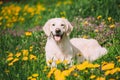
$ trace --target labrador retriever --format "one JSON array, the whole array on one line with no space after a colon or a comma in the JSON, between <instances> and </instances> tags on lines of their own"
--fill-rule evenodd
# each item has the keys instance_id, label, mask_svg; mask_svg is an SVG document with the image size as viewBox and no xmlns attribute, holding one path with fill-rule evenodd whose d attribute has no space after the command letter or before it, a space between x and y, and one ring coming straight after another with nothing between
<instances>
[{"instance_id":1,"label":"labrador retriever","mask_svg":"<svg viewBox=\"0 0 120 80\"><path fill-rule=\"evenodd\" d=\"M78 64L79 62L83 62L85 60L91 61L91 62L106 54L107 52L106 48L100 46L98 42L94 39L75 38L74 38L70 40L69 37L70 32L73 30L73 27L67 19L61 18L53 18L49 20L48 20L45 24L43 28L44 31L47 36L48 36L45 48L46 56L46 61L49 67L50 66L56 66L56 62L54 61L58 60L62 60L61 61L65 60L69 61L67 62L72 65L74 61L74 59L77 59ZM52 60L52 63L49 63L50 60Z\"/></svg>"}]
</instances>

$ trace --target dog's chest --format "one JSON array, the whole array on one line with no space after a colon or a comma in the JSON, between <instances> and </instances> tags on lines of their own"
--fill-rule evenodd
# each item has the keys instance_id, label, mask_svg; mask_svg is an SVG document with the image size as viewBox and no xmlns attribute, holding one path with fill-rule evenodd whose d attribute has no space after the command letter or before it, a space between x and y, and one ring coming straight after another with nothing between
<instances>
[{"instance_id":1,"label":"dog's chest","mask_svg":"<svg viewBox=\"0 0 120 80\"><path fill-rule=\"evenodd\" d=\"M53 41L48 41L46 46L46 50L50 52L51 52L51 56L52 56L57 59L71 59L73 56L73 52L71 44L67 42L60 43L58 44ZM50 47L47 47L48 46Z\"/></svg>"},{"instance_id":2,"label":"dog's chest","mask_svg":"<svg viewBox=\"0 0 120 80\"><path fill-rule=\"evenodd\" d=\"M62 60L66 60L70 61L73 57L72 49L69 48L71 47L67 48L63 46L61 46L57 49L61 51L57 51L56 49L55 53L53 53L54 58L55 56L55 60L59 60L58 59Z\"/></svg>"},{"instance_id":3,"label":"dog's chest","mask_svg":"<svg viewBox=\"0 0 120 80\"><path fill-rule=\"evenodd\" d=\"M59 44L58 47L61 51L61 53L65 55L68 55L71 54L69 55L73 54L72 48L70 44L66 43L64 44Z\"/></svg>"}]
</instances>

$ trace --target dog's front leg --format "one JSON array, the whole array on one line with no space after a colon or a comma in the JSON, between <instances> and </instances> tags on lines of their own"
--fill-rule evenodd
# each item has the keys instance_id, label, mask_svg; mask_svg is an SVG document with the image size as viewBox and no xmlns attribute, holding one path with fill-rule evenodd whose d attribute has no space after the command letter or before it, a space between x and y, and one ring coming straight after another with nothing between
<instances>
[{"instance_id":1,"label":"dog's front leg","mask_svg":"<svg viewBox=\"0 0 120 80\"><path fill-rule=\"evenodd\" d=\"M47 53L46 54L46 62L49 67L56 67L55 60L55 56L51 55L53 54Z\"/></svg>"}]
</instances>

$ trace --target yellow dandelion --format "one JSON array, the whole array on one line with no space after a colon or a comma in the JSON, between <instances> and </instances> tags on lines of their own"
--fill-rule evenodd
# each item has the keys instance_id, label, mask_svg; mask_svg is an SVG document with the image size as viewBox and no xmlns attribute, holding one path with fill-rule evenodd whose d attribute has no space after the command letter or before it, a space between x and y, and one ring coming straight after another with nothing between
<instances>
[{"instance_id":1,"label":"yellow dandelion","mask_svg":"<svg viewBox=\"0 0 120 80\"><path fill-rule=\"evenodd\" d=\"M17 52L15 56L18 57L22 56L21 55L21 52Z\"/></svg>"},{"instance_id":2,"label":"yellow dandelion","mask_svg":"<svg viewBox=\"0 0 120 80\"><path fill-rule=\"evenodd\" d=\"M10 23L6 23L6 26L9 28L11 28L13 24Z\"/></svg>"},{"instance_id":3,"label":"yellow dandelion","mask_svg":"<svg viewBox=\"0 0 120 80\"><path fill-rule=\"evenodd\" d=\"M25 5L23 10L26 11L29 7L29 5L27 4Z\"/></svg>"},{"instance_id":4,"label":"yellow dandelion","mask_svg":"<svg viewBox=\"0 0 120 80\"><path fill-rule=\"evenodd\" d=\"M105 75L109 75L111 71L109 70L105 72Z\"/></svg>"},{"instance_id":5,"label":"yellow dandelion","mask_svg":"<svg viewBox=\"0 0 120 80\"><path fill-rule=\"evenodd\" d=\"M12 10L8 10L7 13L9 15L13 14L12 13Z\"/></svg>"},{"instance_id":6,"label":"yellow dandelion","mask_svg":"<svg viewBox=\"0 0 120 80\"><path fill-rule=\"evenodd\" d=\"M102 66L107 64L109 62L103 61L102 64Z\"/></svg>"},{"instance_id":7,"label":"yellow dandelion","mask_svg":"<svg viewBox=\"0 0 120 80\"><path fill-rule=\"evenodd\" d=\"M90 79L94 79L96 76L95 75L91 75L90 78Z\"/></svg>"},{"instance_id":8,"label":"yellow dandelion","mask_svg":"<svg viewBox=\"0 0 120 80\"><path fill-rule=\"evenodd\" d=\"M107 70L115 68L114 67L114 63L109 63L107 64L102 66L102 70Z\"/></svg>"},{"instance_id":9,"label":"yellow dandelion","mask_svg":"<svg viewBox=\"0 0 120 80\"><path fill-rule=\"evenodd\" d=\"M27 55L26 57L25 55L22 59L23 61L27 61L28 59Z\"/></svg>"},{"instance_id":10,"label":"yellow dandelion","mask_svg":"<svg viewBox=\"0 0 120 80\"><path fill-rule=\"evenodd\" d=\"M57 68L52 68L48 74L47 77L50 78L52 74L53 74L56 69Z\"/></svg>"},{"instance_id":11,"label":"yellow dandelion","mask_svg":"<svg viewBox=\"0 0 120 80\"><path fill-rule=\"evenodd\" d=\"M55 80L66 80L64 75L59 75L61 76L56 75L55 78Z\"/></svg>"},{"instance_id":12,"label":"yellow dandelion","mask_svg":"<svg viewBox=\"0 0 120 80\"><path fill-rule=\"evenodd\" d=\"M107 70L105 73L105 75L107 75L112 74L112 75L117 72L119 72L119 70L120 68L115 68L111 70Z\"/></svg>"},{"instance_id":13,"label":"yellow dandelion","mask_svg":"<svg viewBox=\"0 0 120 80\"><path fill-rule=\"evenodd\" d=\"M29 80L33 79L32 78L32 76L30 76L26 79Z\"/></svg>"},{"instance_id":14,"label":"yellow dandelion","mask_svg":"<svg viewBox=\"0 0 120 80\"><path fill-rule=\"evenodd\" d=\"M53 60L48 60L47 64L48 62L48 64L52 64Z\"/></svg>"},{"instance_id":15,"label":"yellow dandelion","mask_svg":"<svg viewBox=\"0 0 120 80\"><path fill-rule=\"evenodd\" d=\"M102 16L100 14L97 18L98 20L102 18Z\"/></svg>"},{"instance_id":16,"label":"yellow dandelion","mask_svg":"<svg viewBox=\"0 0 120 80\"><path fill-rule=\"evenodd\" d=\"M32 13L36 10L32 7L28 7L28 9L26 10L28 13Z\"/></svg>"},{"instance_id":17,"label":"yellow dandelion","mask_svg":"<svg viewBox=\"0 0 120 80\"><path fill-rule=\"evenodd\" d=\"M48 69L49 67L48 66L44 66L44 69Z\"/></svg>"},{"instance_id":18,"label":"yellow dandelion","mask_svg":"<svg viewBox=\"0 0 120 80\"><path fill-rule=\"evenodd\" d=\"M43 72L46 72L47 71L49 67L48 66L44 66L44 68Z\"/></svg>"},{"instance_id":19,"label":"yellow dandelion","mask_svg":"<svg viewBox=\"0 0 120 80\"><path fill-rule=\"evenodd\" d=\"M88 73L88 70L84 70L85 73Z\"/></svg>"},{"instance_id":20,"label":"yellow dandelion","mask_svg":"<svg viewBox=\"0 0 120 80\"><path fill-rule=\"evenodd\" d=\"M100 66L99 64L92 64L90 63L86 66L89 68L96 68Z\"/></svg>"},{"instance_id":21,"label":"yellow dandelion","mask_svg":"<svg viewBox=\"0 0 120 80\"><path fill-rule=\"evenodd\" d=\"M8 56L7 61L9 61L13 60L13 57L9 57Z\"/></svg>"},{"instance_id":22,"label":"yellow dandelion","mask_svg":"<svg viewBox=\"0 0 120 80\"><path fill-rule=\"evenodd\" d=\"M112 29L116 27L115 24L111 24L109 27Z\"/></svg>"},{"instance_id":23,"label":"yellow dandelion","mask_svg":"<svg viewBox=\"0 0 120 80\"><path fill-rule=\"evenodd\" d=\"M88 61L85 61L81 64L77 65L77 69L79 70L83 70L87 68L88 64L89 64Z\"/></svg>"},{"instance_id":24,"label":"yellow dandelion","mask_svg":"<svg viewBox=\"0 0 120 80\"><path fill-rule=\"evenodd\" d=\"M70 1L64 1L63 3L64 5L68 5L72 4L72 1L68 0Z\"/></svg>"},{"instance_id":25,"label":"yellow dandelion","mask_svg":"<svg viewBox=\"0 0 120 80\"><path fill-rule=\"evenodd\" d=\"M30 60L36 60L37 58L35 55L31 54L30 55Z\"/></svg>"},{"instance_id":26,"label":"yellow dandelion","mask_svg":"<svg viewBox=\"0 0 120 80\"><path fill-rule=\"evenodd\" d=\"M40 12L46 10L46 8L42 5L38 3L36 6L35 13L36 14L40 14Z\"/></svg>"},{"instance_id":27,"label":"yellow dandelion","mask_svg":"<svg viewBox=\"0 0 120 80\"><path fill-rule=\"evenodd\" d=\"M118 62L120 62L120 59L118 59Z\"/></svg>"},{"instance_id":28,"label":"yellow dandelion","mask_svg":"<svg viewBox=\"0 0 120 80\"><path fill-rule=\"evenodd\" d=\"M25 20L25 18L24 17L20 17L19 20L20 22L24 22Z\"/></svg>"},{"instance_id":29,"label":"yellow dandelion","mask_svg":"<svg viewBox=\"0 0 120 80\"><path fill-rule=\"evenodd\" d=\"M58 7L62 4L61 0L60 2L59 0L56 5Z\"/></svg>"},{"instance_id":30,"label":"yellow dandelion","mask_svg":"<svg viewBox=\"0 0 120 80\"><path fill-rule=\"evenodd\" d=\"M84 21L83 25L86 26L89 24L88 21Z\"/></svg>"},{"instance_id":31,"label":"yellow dandelion","mask_svg":"<svg viewBox=\"0 0 120 80\"><path fill-rule=\"evenodd\" d=\"M120 61L120 56L117 56L116 58L118 61L119 63Z\"/></svg>"},{"instance_id":32,"label":"yellow dandelion","mask_svg":"<svg viewBox=\"0 0 120 80\"><path fill-rule=\"evenodd\" d=\"M111 21L112 19L112 17L108 17L108 21Z\"/></svg>"},{"instance_id":33,"label":"yellow dandelion","mask_svg":"<svg viewBox=\"0 0 120 80\"><path fill-rule=\"evenodd\" d=\"M100 67L100 65L98 64L94 64L93 68L94 67Z\"/></svg>"},{"instance_id":34,"label":"yellow dandelion","mask_svg":"<svg viewBox=\"0 0 120 80\"><path fill-rule=\"evenodd\" d=\"M17 58L13 58L15 59L11 62L13 63L18 61L20 59Z\"/></svg>"},{"instance_id":35,"label":"yellow dandelion","mask_svg":"<svg viewBox=\"0 0 120 80\"><path fill-rule=\"evenodd\" d=\"M42 80L42 78L39 79Z\"/></svg>"},{"instance_id":36,"label":"yellow dandelion","mask_svg":"<svg viewBox=\"0 0 120 80\"><path fill-rule=\"evenodd\" d=\"M61 75L65 76L69 76L71 72L72 71L66 70L65 70L61 72Z\"/></svg>"},{"instance_id":37,"label":"yellow dandelion","mask_svg":"<svg viewBox=\"0 0 120 80\"><path fill-rule=\"evenodd\" d=\"M56 64L60 64L62 61L59 59L55 61Z\"/></svg>"},{"instance_id":38,"label":"yellow dandelion","mask_svg":"<svg viewBox=\"0 0 120 80\"><path fill-rule=\"evenodd\" d=\"M118 72L119 68L115 68L111 70L111 74L115 74L114 73Z\"/></svg>"},{"instance_id":39,"label":"yellow dandelion","mask_svg":"<svg viewBox=\"0 0 120 80\"><path fill-rule=\"evenodd\" d=\"M117 56L116 58L118 61L119 63L120 61L120 56Z\"/></svg>"},{"instance_id":40,"label":"yellow dandelion","mask_svg":"<svg viewBox=\"0 0 120 80\"><path fill-rule=\"evenodd\" d=\"M84 35L83 38L86 39L89 37L86 35Z\"/></svg>"},{"instance_id":41,"label":"yellow dandelion","mask_svg":"<svg viewBox=\"0 0 120 80\"><path fill-rule=\"evenodd\" d=\"M47 78L50 78L53 73L53 72L50 71L47 76Z\"/></svg>"},{"instance_id":42,"label":"yellow dandelion","mask_svg":"<svg viewBox=\"0 0 120 80\"><path fill-rule=\"evenodd\" d=\"M120 56L117 56L116 59L120 59Z\"/></svg>"},{"instance_id":43,"label":"yellow dandelion","mask_svg":"<svg viewBox=\"0 0 120 80\"><path fill-rule=\"evenodd\" d=\"M36 78L32 78L29 80L38 80Z\"/></svg>"},{"instance_id":44,"label":"yellow dandelion","mask_svg":"<svg viewBox=\"0 0 120 80\"><path fill-rule=\"evenodd\" d=\"M18 16L19 13L17 12L13 14L16 16Z\"/></svg>"},{"instance_id":45,"label":"yellow dandelion","mask_svg":"<svg viewBox=\"0 0 120 80\"><path fill-rule=\"evenodd\" d=\"M33 46L30 46L29 51L31 52L33 50Z\"/></svg>"},{"instance_id":46,"label":"yellow dandelion","mask_svg":"<svg viewBox=\"0 0 120 80\"><path fill-rule=\"evenodd\" d=\"M107 80L103 77L99 77L95 80Z\"/></svg>"},{"instance_id":47,"label":"yellow dandelion","mask_svg":"<svg viewBox=\"0 0 120 80\"><path fill-rule=\"evenodd\" d=\"M29 52L28 50L24 49L23 51L22 49L23 56L28 56Z\"/></svg>"},{"instance_id":48,"label":"yellow dandelion","mask_svg":"<svg viewBox=\"0 0 120 80\"><path fill-rule=\"evenodd\" d=\"M96 33L100 31L97 29L95 29L94 32L96 32Z\"/></svg>"},{"instance_id":49,"label":"yellow dandelion","mask_svg":"<svg viewBox=\"0 0 120 80\"><path fill-rule=\"evenodd\" d=\"M32 34L32 32L25 32L26 37L27 36L31 36Z\"/></svg>"},{"instance_id":50,"label":"yellow dandelion","mask_svg":"<svg viewBox=\"0 0 120 80\"><path fill-rule=\"evenodd\" d=\"M2 15L1 17L0 15L0 22L3 18Z\"/></svg>"},{"instance_id":51,"label":"yellow dandelion","mask_svg":"<svg viewBox=\"0 0 120 80\"><path fill-rule=\"evenodd\" d=\"M68 60L63 60L64 65L65 64L68 64Z\"/></svg>"},{"instance_id":52,"label":"yellow dandelion","mask_svg":"<svg viewBox=\"0 0 120 80\"><path fill-rule=\"evenodd\" d=\"M31 75L34 77L38 77L40 75L36 73Z\"/></svg>"},{"instance_id":53,"label":"yellow dandelion","mask_svg":"<svg viewBox=\"0 0 120 80\"><path fill-rule=\"evenodd\" d=\"M77 66L73 66L67 70L71 71L70 72L74 71L76 67Z\"/></svg>"},{"instance_id":54,"label":"yellow dandelion","mask_svg":"<svg viewBox=\"0 0 120 80\"><path fill-rule=\"evenodd\" d=\"M9 66L13 66L13 62L11 62L7 65Z\"/></svg>"},{"instance_id":55,"label":"yellow dandelion","mask_svg":"<svg viewBox=\"0 0 120 80\"><path fill-rule=\"evenodd\" d=\"M15 8L15 12L18 13L20 12L21 8L20 6L16 6Z\"/></svg>"},{"instance_id":56,"label":"yellow dandelion","mask_svg":"<svg viewBox=\"0 0 120 80\"><path fill-rule=\"evenodd\" d=\"M46 72L47 71L46 67L44 70L43 68L43 72Z\"/></svg>"},{"instance_id":57,"label":"yellow dandelion","mask_svg":"<svg viewBox=\"0 0 120 80\"><path fill-rule=\"evenodd\" d=\"M76 73L74 73L73 76L77 77L79 75Z\"/></svg>"},{"instance_id":58,"label":"yellow dandelion","mask_svg":"<svg viewBox=\"0 0 120 80\"><path fill-rule=\"evenodd\" d=\"M4 16L6 17L4 18L8 20L10 18L8 16Z\"/></svg>"},{"instance_id":59,"label":"yellow dandelion","mask_svg":"<svg viewBox=\"0 0 120 80\"><path fill-rule=\"evenodd\" d=\"M65 80L65 76L63 75L62 74L61 70L57 69L56 69L54 73L55 79L56 80Z\"/></svg>"},{"instance_id":60,"label":"yellow dandelion","mask_svg":"<svg viewBox=\"0 0 120 80\"><path fill-rule=\"evenodd\" d=\"M8 56L8 57L12 57L13 55L14 54L10 52Z\"/></svg>"},{"instance_id":61,"label":"yellow dandelion","mask_svg":"<svg viewBox=\"0 0 120 80\"><path fill-rule=\"evenodd\" d=\"M17 20L17 18L16 17L12 17L12 22L16 22Z\"/></svg>"},{"instance_id":62,"label":"yellow dandelion","mask_svg":"<svg viewBox=\"0 0 120 80\"><path fill-rule=\"evenodd\" d=\"M60 14L65 16L66 14L66 12L64 11L62 12L60 12Z\"/></svg>"},{"instance_id":63,"label":"yellow dandelion","mask_svg":"<svg viewBox=\"0 0 120 80\"><path fill-rule=\"evenodd\" d=\"M60 17L64 19L65 19L65 16Z\"/></svg>"}]
</instances>

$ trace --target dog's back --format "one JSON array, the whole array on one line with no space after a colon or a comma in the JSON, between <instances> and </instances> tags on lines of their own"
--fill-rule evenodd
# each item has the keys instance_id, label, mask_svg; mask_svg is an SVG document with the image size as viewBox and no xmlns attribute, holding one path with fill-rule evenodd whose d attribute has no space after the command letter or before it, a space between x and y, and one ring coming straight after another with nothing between
<instances>
[{"instance_id":1,"label":"dog's back","mask_svg":"<svg viewBox=\"0 0 120 80\"><path fill-rule=\"evenodd\" d=\"M85 58L86 60L93 61L106 54L107 52L107 50L103 47L100 46L98 42L94 39L90 39L78 38L74 38L70 40L73 46L74 46L80 50L82 54Z\"/></svg>"}]
</instances>

